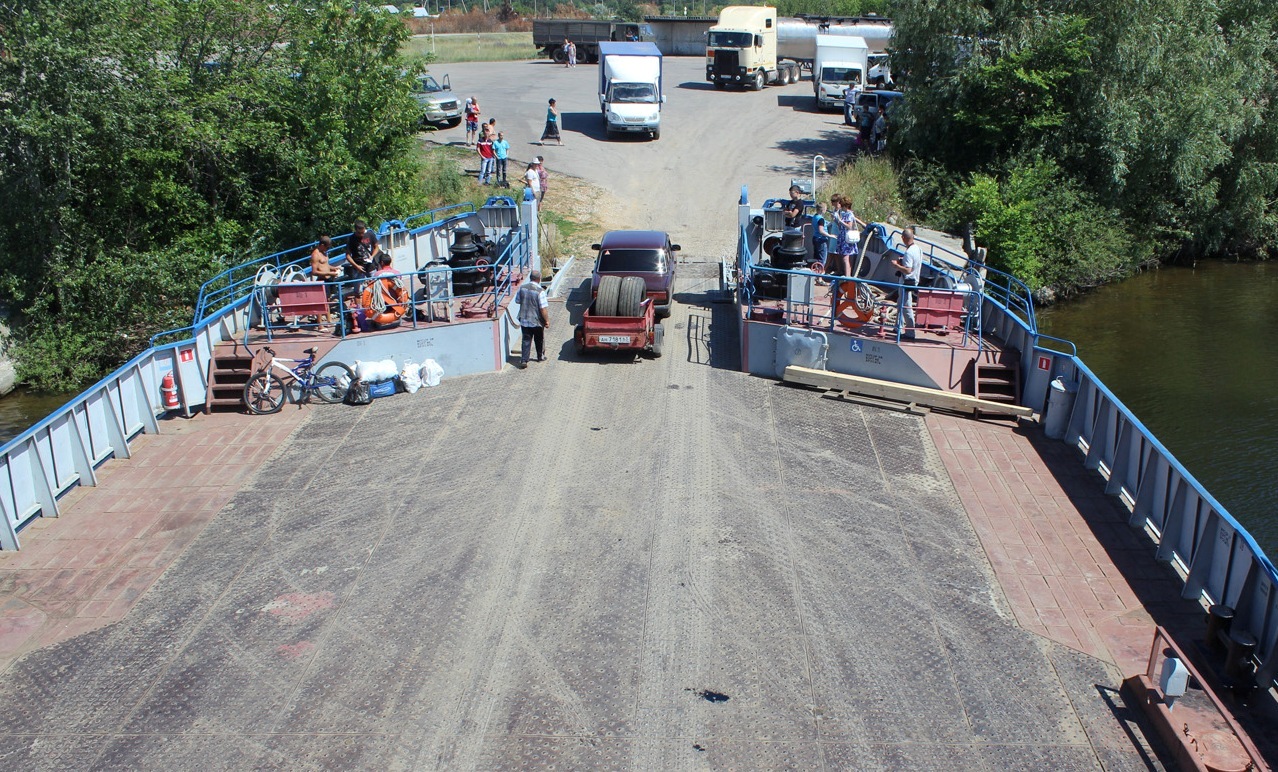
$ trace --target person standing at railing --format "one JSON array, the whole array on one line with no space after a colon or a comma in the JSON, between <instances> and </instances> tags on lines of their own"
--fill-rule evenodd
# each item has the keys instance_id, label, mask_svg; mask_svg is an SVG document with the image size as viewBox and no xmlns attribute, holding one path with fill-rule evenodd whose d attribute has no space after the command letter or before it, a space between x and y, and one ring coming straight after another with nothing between
<instances>
[{"instance_id":1,"label":"person standing at railing","mask_svg":"<svg viewBox=\"0 0 1278 772\"><path fill-rule=\"evenodd\" d=\"M354 232L347 242L345 255L347 260L347 264L351 266L355 278L367 278L376 270L378 257L381 253L381 247L376 235L368 229L366 223L360 219L354 222Z\"/></svg>"},{"instance_id":2,"label":"person standing at railing","mask_svg":"<svg viewBox=\"0 0 1278 772\"><path fill-rule=\"evenodd\" d=\"M796 185L792 185L789 190L790 199L783 204L782 208L784 219L784 224L786 228L799 228L802 224L805 205L802 196L802 190Z\"/></svg>"},{"instance_id":3,"label":"person standing at railing","mask_svg":"<svg viewBox=\"0 0 1278 772\"><path fill-rule=\"evenodd\" d=\"M837 235L836 251L838 255L834 273L843 276L853 276L852 264L859 250L860 233L850 199L840 194L836 194L830 199L835 208L833 216L836 225Z\"/></svg>"},{"instance_id":4,"label":"person standing at railing","mask_svg":"<svg viewBox=\"0 0 1278 772\"><path fill-rule=\"evenodd\" d=\"M340 268L332 265L329 260L328 253L332 246L331 238L326 235L321 235L312 251L310 257L311 279L326 283L326 294L331 305L335 300L335 286L328 283L339 278L342 272ZM322 333L331 332L332 314L326 314L320 321L322 326L318 329Z\"/></svg>"},{"instance_id":5,"label":"person standing at railing","mask_svg":"<svg viewBox=\"0 0 1278 772\"><path fill-rule=\"evenodd\" d=\"M826 273L830 273L832 267L829 263L829 242L831 235L827 229L826 208L825 203L817 203L812 218L813 262L820 265ZM818 284L824 284L825 280L818 280Z\"/></svg>"},{"instance_id":6,"label":"person standing at railing","mask_svg":"<svg viewBox=\"0 0 1278 772\"><path fill-rule=\"evenodd\" d=\"M900 317L898 321L902 338L912 340L916 337L914 304L916 291L921 275L921 251L915 240L915 230L912 225L901 230L901 238L903 246L901 258L892 260L891 264L897 269L900 280L904 287L902 292Z\"/></svg>"}]
</instances>

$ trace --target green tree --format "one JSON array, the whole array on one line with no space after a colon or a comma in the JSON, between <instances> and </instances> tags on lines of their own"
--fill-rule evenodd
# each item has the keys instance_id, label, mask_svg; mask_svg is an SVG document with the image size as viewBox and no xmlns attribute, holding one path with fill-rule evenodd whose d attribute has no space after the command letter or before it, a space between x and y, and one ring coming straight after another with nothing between
<instances>
[{"instance_id":1,"label":"green tree","mask_svg":"<svg viewBox=\"0 0 1278 772\"><path fill-rule=\"evenodd\" d=\"M392 16L333 3L310 7L253 0L150 0L141 24L138 3L125 0L31 0L0 5L0 158L0 193L3 287L16 309L19 375L40 385L69 385L100 374L146 346L147 334L191 323L189 306L202 282L227 265L313 237L318 230L343 233L352 219L400 216L422 203L413 143L419 112L411 96L412 76L398 56L407 29Z\"/></svg>"},{"instance_id":2,"label":"green tree","mask_svg":"<svg viewBox=\"0 0 1278 772\"><path fill-rule=\"evenodd\" d=\"M1278 234L1278 132L1272 122L1278 78L1278 4L1241 0L1153 0L1149 2L1079 0L960 0L941 3L895 3L894 73L907 85L907 102L894 118L894 151L902 168L907 201L953 215L960 209L984 212L988 234L1005 232L998 222L1020 225L1027 218L1043 221L1033 208L1049 206L1056 221L1072 212L1102 213L1124 237L1101 258L1042 261L1040 251L1024 236L1004 256L1039 280L1067 291L1131 269L1151 247L1165 259L1221 253L1260 255ZM1083 227L1052 248L1082 256L1096 233ZM1074 273L1047 270L1064 265ZM1056 189L1031 190L1040 183Z\"/></svg>"}]
</instances>

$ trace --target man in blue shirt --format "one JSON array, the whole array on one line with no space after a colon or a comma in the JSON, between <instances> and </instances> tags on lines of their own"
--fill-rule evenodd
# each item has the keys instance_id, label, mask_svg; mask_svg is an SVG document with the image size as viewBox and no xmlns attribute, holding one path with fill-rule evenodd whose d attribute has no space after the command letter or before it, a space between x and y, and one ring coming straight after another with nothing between
<instances>
[{"instance_id":1,"label":"man in blue shirt","mask_svg":"<svg viewBox=\"0 0 1278 772\"><path fill-rule=\"evenodd\" d=\"M507 163L509 150L510 146L508 141L504 139L504 132L498 132L497 138L492 144L495 155L496 163L496 170L495 177L503 187L509 187L507 180Z\"/></svg>"}]
</instances>

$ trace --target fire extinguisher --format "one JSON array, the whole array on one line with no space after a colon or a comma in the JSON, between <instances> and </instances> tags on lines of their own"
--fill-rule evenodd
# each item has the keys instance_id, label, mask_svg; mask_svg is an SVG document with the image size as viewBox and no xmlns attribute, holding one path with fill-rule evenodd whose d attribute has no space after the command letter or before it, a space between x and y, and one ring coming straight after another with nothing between
<instances>
[{"instance_id":1,"label":"fire extinguisher","mask_svg":"<svg viewBox=\"0 0 1278 772\"><path fill-rule=\"evenodd\" d=\"M162 380L161 389L163 400L163 405L166 410L172 410L180 407L177 390L174 377L172 372L167 372Z\"/></svg>"}]
</instances>

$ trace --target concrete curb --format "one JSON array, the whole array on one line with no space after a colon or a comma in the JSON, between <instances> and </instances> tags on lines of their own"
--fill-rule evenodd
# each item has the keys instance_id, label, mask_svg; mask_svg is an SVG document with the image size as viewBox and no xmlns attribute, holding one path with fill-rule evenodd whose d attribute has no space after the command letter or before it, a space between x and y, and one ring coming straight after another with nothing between
<instances>
[{"instance_id":1,"label":"concrete curb","mask_svg":"<svg viewBox=\"0 0 1278 772\"><path fill-rule=\"evenodd\" d=\"M555 276L547 290L548 297L552 298L557 297L562 286L568 277L568 273L575 260L575 256L571 256L565 264L557 270Z\"/></svg>"}]
</instances>

